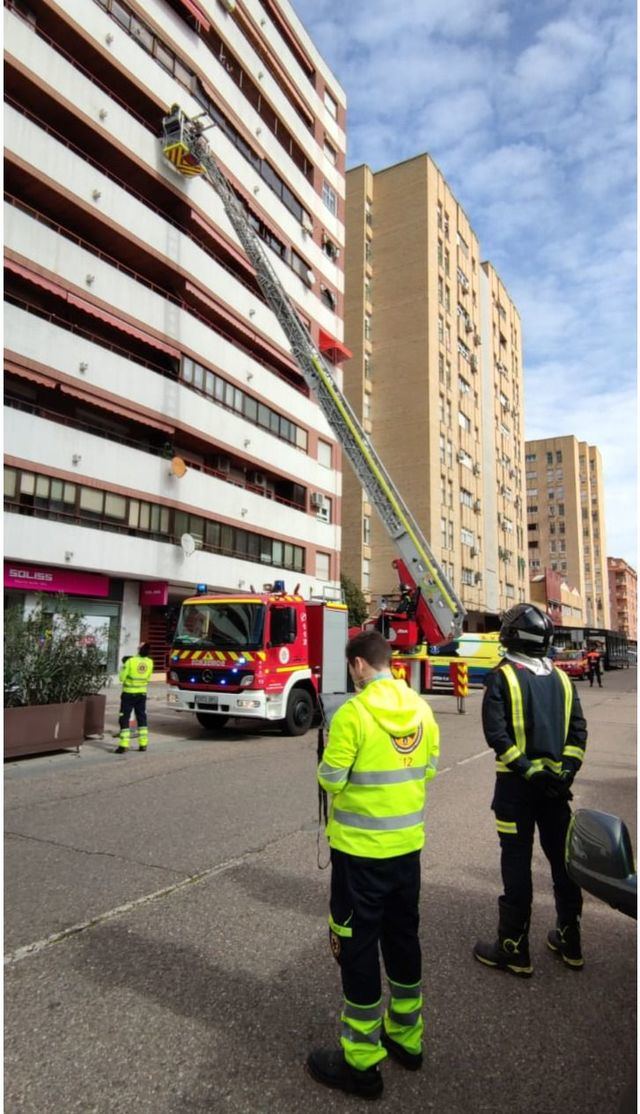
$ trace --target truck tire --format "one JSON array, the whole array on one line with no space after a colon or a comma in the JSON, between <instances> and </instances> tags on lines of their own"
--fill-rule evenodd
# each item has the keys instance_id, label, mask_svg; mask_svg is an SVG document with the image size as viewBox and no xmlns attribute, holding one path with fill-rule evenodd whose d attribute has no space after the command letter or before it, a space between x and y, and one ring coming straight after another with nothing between
<instances>
[{"instance_id":1,"label":"truck tire","mask_svg":"<svg viewBox=\"0 0 640 1114\"><path fill-rule=\"evenodd\" d=\"M214 713L208 713L196 712L196 718L200 725L210 731L215 731L225 726L230 716Z\"/></svg>"},{"instance_id":2,"label":"truck tire","mask_svg":"<svg viewBox=\"0 0 640 1114\"><path fill-rule=\"evenodd\" d=\"M288 701L286 716L281 723L282 734L288 736L299 736L305 734L310 728L314 713L314 704L310 694L305 688L297 687L291 691Z\"/></svg>"}]
</instances>

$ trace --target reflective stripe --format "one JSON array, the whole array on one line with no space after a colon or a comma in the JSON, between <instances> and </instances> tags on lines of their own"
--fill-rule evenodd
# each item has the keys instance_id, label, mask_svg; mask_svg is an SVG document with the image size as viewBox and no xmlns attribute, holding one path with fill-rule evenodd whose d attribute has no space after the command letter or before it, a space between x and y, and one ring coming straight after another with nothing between
<instances>
[{"instance_id":1,"label":"reflective stripe","mask_svg":"<svg viewBox=\"0 0 640 1114\"><path fill-rule=\"evenodd\" d=\"M548 757L531 759L531 765L526 774L527 780L537 771L544 769L548 769L555 773L560 774L562 770L562 762Z\"/></svg>"},{"instance_id":2,"label":"reflective stripe","mask_svg":"<svg viewBox=\"0 0 640 1114\"><path fill-rule=\"evenodd\" d=\"M568 745L564 747L563 756L572 757L577 759L583 761L585 753L584 749L577 746Z\"/></svg>"},{"instance_id":3,"label":"reflective stripe","mask_svg":"<svg viewBox=\"0 0 640 1114\"><path fill-rule=\"evenodd\" d=\"M409 999L421 997L421 984L419 983L412 986L407 986L392 982L389 978L388 982L391 995L393 999Z\"/></svg>"},{"instance_id":4,"label":"reflective stripe","mask_svg":"<svg viewBox=\"0 0 640 1114\"><path fill-rule=\"evenodd\" d=\"M348 923L344 925L341 925L334 921L330 913L329 918L329 924L332 931L338 936L349 938L354 934L352 928L348 927ZM351 921L352 913L348 919Z\"/></svg>"},{"instance_id":5,"label":"reflective stripe","mask_svg":"<svg viewBox=\"0 0 640 1114\"><path fill-rule=\"evenodd\" d=\"M572 684L568 676L561 669L554 667L555 673L559 676L564 693L565 715L565 727L564 740L565 744L569 733L570 720L573 701L573 693Z\"/></svg>"},{"instance_id":6,"label":"reflective stripe","mask_svg":"<svg viewBox=\"0 0 640 1114\"><path fill-rule=\"evenodd\" d=\"M381 1022L372 1030L368 1032L363 1032L357 1029L352 1028L347 1022L343 1022L341 1033L342 1038L352 1043L359 1044L364 1043L374 1045L380 1044Z\"/></svg>"},{"instance_id":7,"label":"reflective stripe","mask_svg":"<svg viewBox=\"0 0 640 1114\"><path fill-rule=\"evenodd\" d=\"M498 832L502 832L506 834L517 834L517 825L515 821L502 821L496 818L496 825Z\"/></svg>"},{"instance_id":8,"label":"reflective stripe","mask_svg":"<svg viewBox=\"0 0 640 1114\"><path fill-rule=\"evenodd\" d=\"M350 1002L345 998L342 1017L363 1021L378 1020L382 1017L382 1001L381 999L372 1006L360 1006Z\"/></svg>"},{"instance_id":9,"label":"reflective stripe","mask_svg":"<svg viewBox=\"0 0 640 1114\"><path fill-rule=\"evenodd\" d=\"M323 778L324 780L337 783L347 779L348 773L348 769L332 767L324 761L320 763L318 771L318 776Z\"/></svg>"},{"instance_id":10,"label":"reflective stripe","mask_svg":"<svg viewBox=\"0 0 640 1114\"><path fill-rule=\"evenodd\" d=\"M335 808L331 817L346 826L368 830L391 830L402 829L414 826L423 822L423 810L401 816L389 817L374 817L343 811Z\"/></svg>"},{"instance_id":11,"label":"reflective stripe","mask_svg":"<svg viewBox=\"0 0 640 1114\"><path fill-rule=\"evenodd\" d=\"M516 746L512 746L499 757L499 761L503 763L503 764L507 764L518 759L520 756L520 752Z\"/></svg>"},{"instance_id":12,"label":"reflective stripe","mask_svg":"<svg viewBox=\"0 0 640 1114\"><path fill-rule=\"evenodd\" d=\"M350 784L367 785L377 785L398 783L416 780L424 780L426 772L426 766L422 766L390 771L380 771L352 772L349 777Z\"/></svg>"},{"instance_id":13,"label":"reflective stripe","mask_svg":"<svg viewBox=\"0 0 640 1114\"><path fill-rule=\"evenodd\" d=\"M405 1012L399 1012L391 1007L388 1011L388 1016L399 1025L408 1026L415 1025L421 1017L421 1008Z\"/></svg>"},{"instance_id":14,"label":"reflective stripe","mask_svg":"<svg viewBox=\"0 0 640 1114\"><path fill-rule=\"evenodd\" d=\"M507 665L502 668L503 674L507 682L510 691L512 710L512 724L514 732L516 745L521 754L526 754L526 739L522 693L514 670L511 665Z\"/></svg>"}]
</instances>

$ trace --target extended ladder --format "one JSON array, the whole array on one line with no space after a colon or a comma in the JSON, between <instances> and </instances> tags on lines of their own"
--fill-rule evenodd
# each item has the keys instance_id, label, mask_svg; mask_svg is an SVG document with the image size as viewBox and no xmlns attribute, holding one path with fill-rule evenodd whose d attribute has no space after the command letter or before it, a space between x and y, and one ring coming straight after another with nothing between
<instances>
[{"instance_id":1,"label":"extended ladder","mask_svg":"<svg viewBox=\"0 0 640 1114\"><path fill-rule=\"evenodd\" d=\"M291 302L247 218L246 211L221 170L203 134L204 128L199 118L192 120L177 105L173 105L168 116L163 119L162 151L178 172L191 176L201 174L208 178L221 199L226 213L253 267L266 300L281 325L305 380L316 397L325 417L345 452L358 478L401 555L394 563L401 578L418 588L416 618L426 641L433 644L449 641L461 634L464 608L368 438L350 404L338 387L331 371Z\"/></svg>"}]
</instances>

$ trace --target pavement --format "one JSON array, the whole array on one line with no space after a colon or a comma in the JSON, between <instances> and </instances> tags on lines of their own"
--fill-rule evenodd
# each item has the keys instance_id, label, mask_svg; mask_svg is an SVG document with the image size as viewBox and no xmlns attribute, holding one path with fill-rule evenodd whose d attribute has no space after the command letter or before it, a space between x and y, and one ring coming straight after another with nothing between
<instances>
[{"instance_id":1,"label":"pavement","mask_svg":"<svg viewBox=\"0 0 640 1114\"><path fill-rule=\"evenodd\" d=\"M150 752L116 756L109 732L72 752L5 762L5 1111L11 1114L215 1112L219 1114L324 1114L358 1108L360 1101L318 1087L302 1067L310 1047L337 1044L340 979L327 942L328 871L326 841L317 831L316 732L295 740L234 722L215 737L167 704L167 688L158 680L149 695ZM566 970L545 947L546 930L554 923L549 869L538 847L534 856L533 979L524 981L480 967L470 955L477 934L493 937L499 887L498 850L490 804L493 780L491 756L481 737L479 691L470 692L465 716L457 714L452 696L430 698L443 735L439 777L430 785L421 907L426 1026L425 1065L419 1074L384 1063L385 1093L377 1108L444 1114L616 1114L636 1109L628 1091L636 1075L636 923L586 895L583 922L586 967L581 973ZM606 675L603 690L578 686L591 731L587 759L575 787L576 807L596 807L623 816L636 840L636 674L630 670ZM108 693L107 732L117 730L118 687Z\"/></svg>"}]
</instances>

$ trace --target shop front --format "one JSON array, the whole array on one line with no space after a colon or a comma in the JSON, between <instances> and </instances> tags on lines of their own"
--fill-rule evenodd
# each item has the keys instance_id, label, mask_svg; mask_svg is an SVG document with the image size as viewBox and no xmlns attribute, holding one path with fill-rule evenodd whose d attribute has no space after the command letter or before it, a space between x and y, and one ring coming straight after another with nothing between
<instances>
[{"instance_id":1,"label":"shop front","mask_svg":"<svg viewBox=\"0 0 640 1114\"><path fill-rule=\"evenodd\" d=\"M37 598L41 598L44 610L54 617L64 601L64 608L82 616L88 630L98 646L103 649L108 670L111 674L118 671L118 645L120 633L123 585L121 580L94 573L17 562L5 561L4 570L4 599L5 609L17 606L27 610L34 606Z\"/></svg>"}]
</instances>

